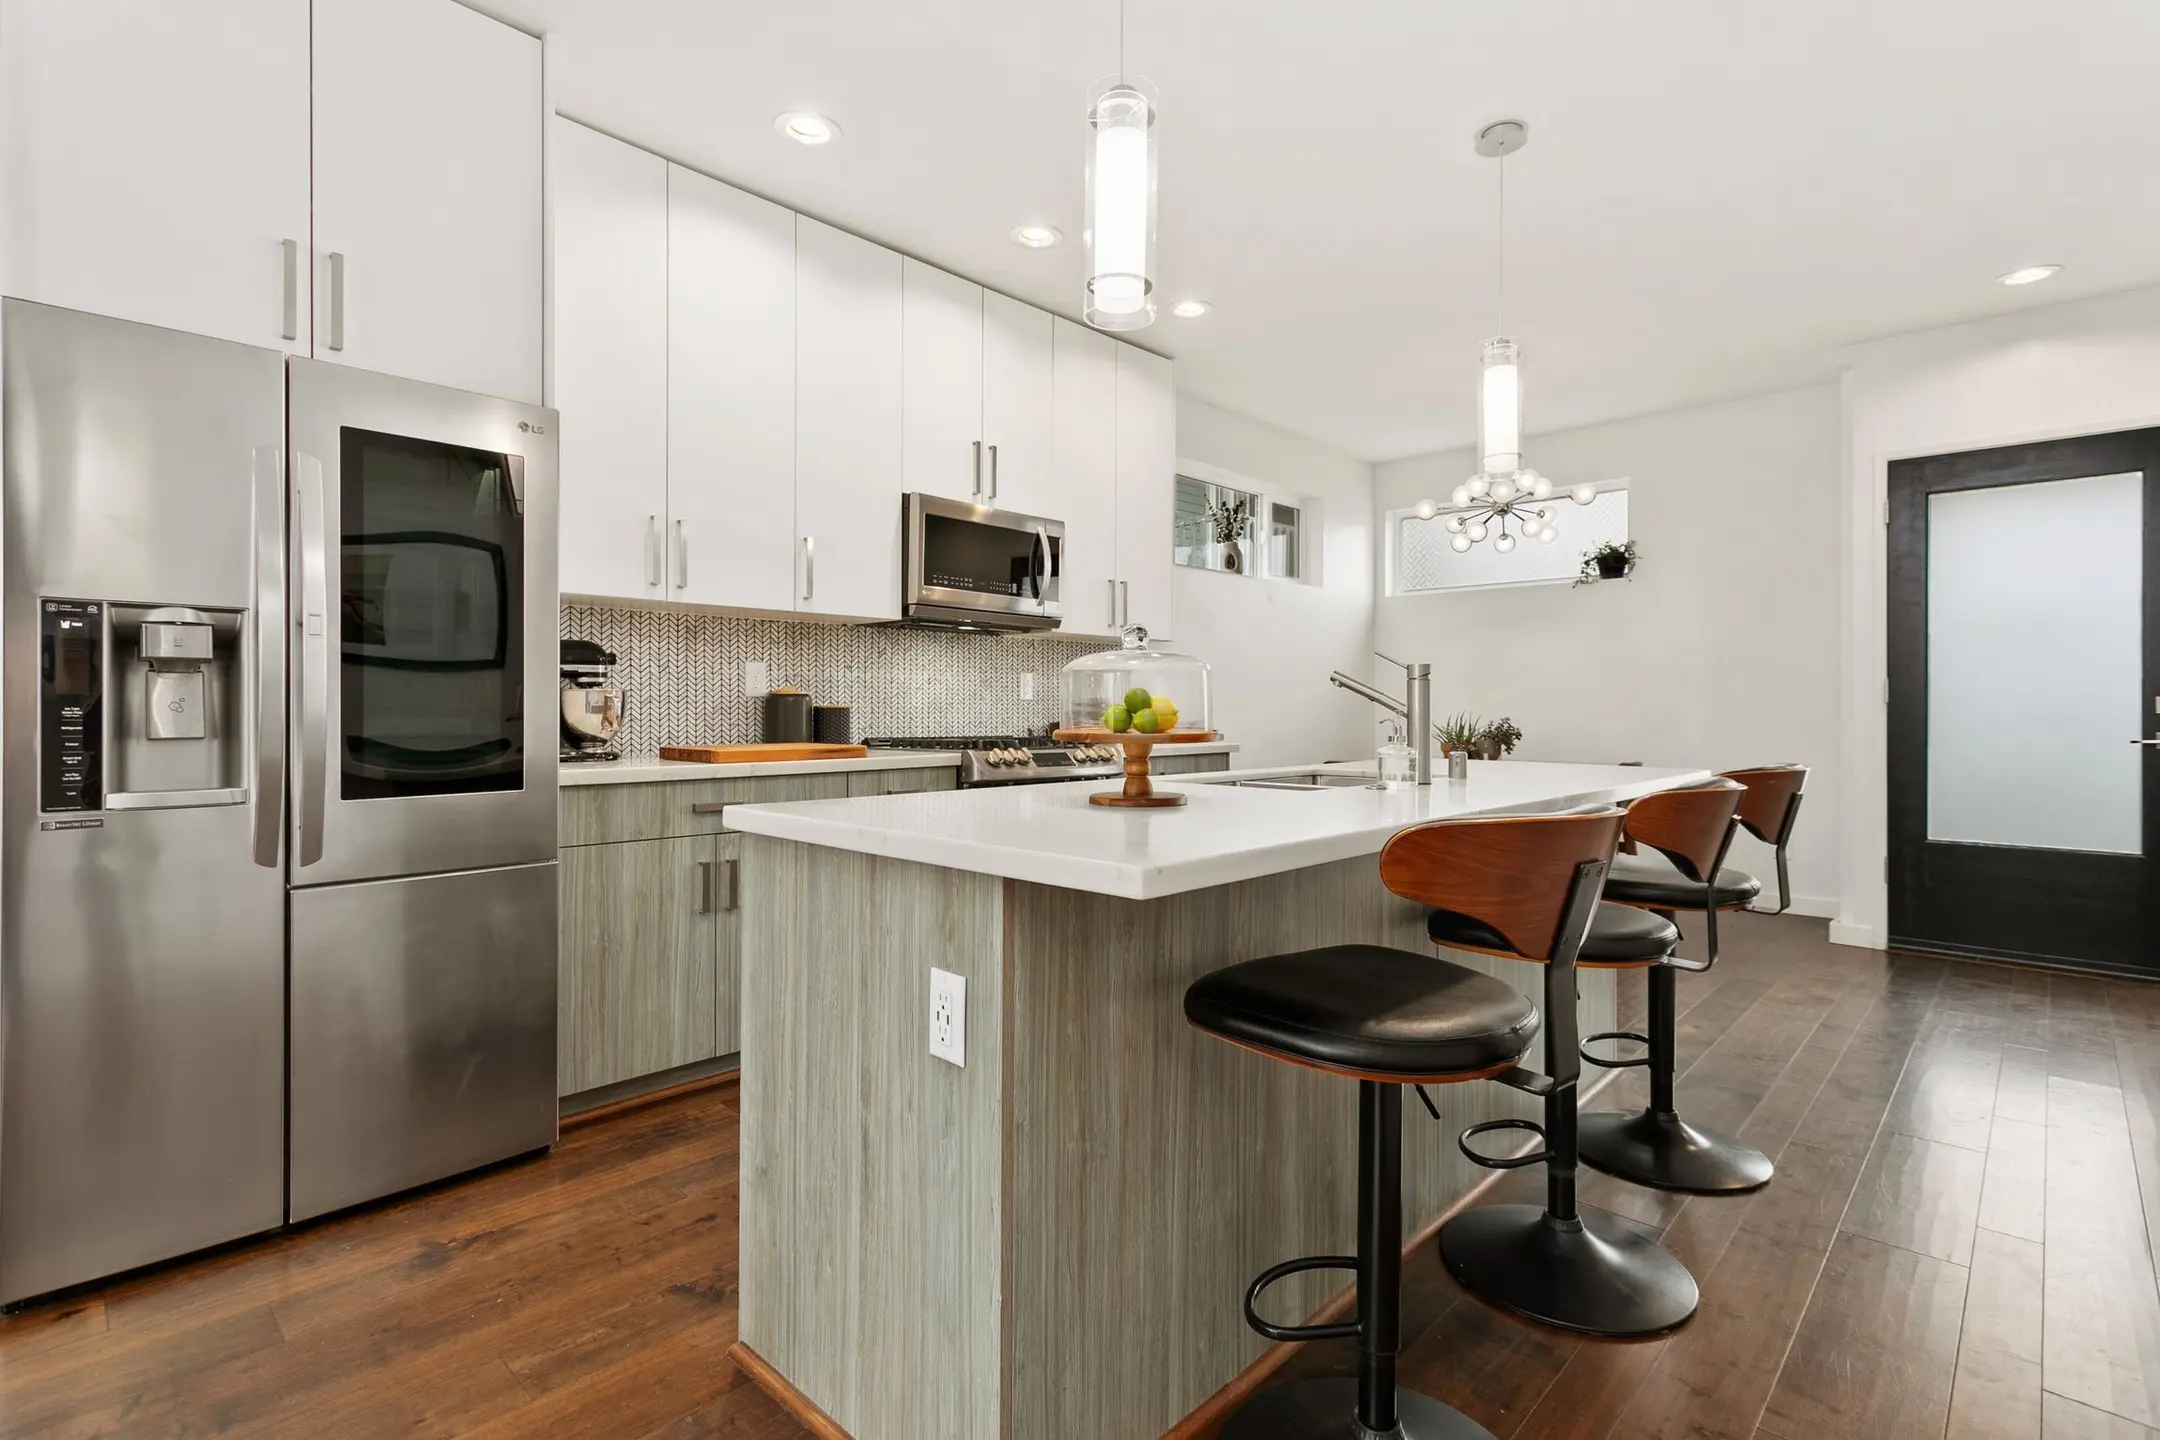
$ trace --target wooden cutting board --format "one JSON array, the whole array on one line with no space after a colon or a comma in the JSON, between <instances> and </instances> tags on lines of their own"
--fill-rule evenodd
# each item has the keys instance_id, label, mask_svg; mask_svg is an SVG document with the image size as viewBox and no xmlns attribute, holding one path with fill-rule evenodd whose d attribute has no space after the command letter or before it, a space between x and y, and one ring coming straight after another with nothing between
<instances>
[{"instance_id":1,"label":"wooden cutting board","mask_svg":"<svg viewBox=\"0 0 2160 1440\"><path fill-rule=\"evenodd\" d=\"M662 745L659 752L661 759L713 764L786 762L793 761L853 759L868 757L868 747L858 744L800 743L759 743L707 746Z\"/></svg>"}]
</instances>

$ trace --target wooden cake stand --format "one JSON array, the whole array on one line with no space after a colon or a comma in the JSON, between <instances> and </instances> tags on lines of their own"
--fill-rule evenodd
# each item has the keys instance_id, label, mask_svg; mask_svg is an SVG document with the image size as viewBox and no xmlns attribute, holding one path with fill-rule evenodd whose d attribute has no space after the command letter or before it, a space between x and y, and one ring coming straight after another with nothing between
<instances>
[{"instance_id":1,"label":"wooden cake stand","mask_svg":"<svg viewBox=\"0 0 2160 1440\"><path fill-rule=\"evenodd\" d=\"M1219 739L1218 731L1206 730L1183 730L1152 734L1131 731L1115 732L1100 726L1060 728L1051 737L1065 743L1122 746L1125 754L1123 790L1095 792L1088 797L1091 804L1115 807L1156 808L1186 805L1187 797L1181 794L1156 794L1151 786L1150 755L1156 744L1200 743Z\"/></svg>"}]
</instances>

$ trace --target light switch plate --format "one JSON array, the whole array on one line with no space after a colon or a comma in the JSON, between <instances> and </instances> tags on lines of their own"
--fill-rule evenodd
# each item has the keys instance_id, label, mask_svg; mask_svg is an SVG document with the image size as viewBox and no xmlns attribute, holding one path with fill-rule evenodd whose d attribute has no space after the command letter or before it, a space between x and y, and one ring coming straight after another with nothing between
<instances>
[{"instance_id":1,"label":"light switch plate","mask_svg":"<svg viewBox=\"0 0 2160 1440\"><path fill-rule=\"evenodd\" d=\"M929 1048L932 1056L963 1068L965 1063L965 977L933 967L930 973Z\"/></svg>"},{"instance_id":2,"label":"light switch plate","mask_svg":"<svg viewBox=\"0 0 2160 1440\"><path fill-rule=\"evenodd\" d=\"M1019 677L1019 699L1024 700L1031 700L1035 698L1035 675L1033 671L1021 673Z\"/></svg>"},{"instance_id":3,"label":"light switch plate","mask_svg":"<svg viewBox=\"0 0 2160 1440\"><path fill-rule=\"evenodd\" d=\"M747 696L762 696L769 691L767 663L762 661L745 661L743 668L743 693Z\"/></svg>"}]
</instances>

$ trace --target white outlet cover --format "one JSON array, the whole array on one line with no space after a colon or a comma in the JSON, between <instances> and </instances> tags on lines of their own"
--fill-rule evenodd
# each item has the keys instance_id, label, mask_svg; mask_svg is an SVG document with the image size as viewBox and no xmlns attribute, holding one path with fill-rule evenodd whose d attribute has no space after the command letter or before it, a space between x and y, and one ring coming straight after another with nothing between
<instances>
[{"instance_id":1,"label":"white outlet cover","mask_svg":"<svg viewBox=\"0 0 2160 1440\"><path fill-rule=\"evenodd\" d=\"M931 1056L965 1068L965 977L933 967L930 973L929 1028L929 1047Z\"/></svg>"},{"instance_id":2,"label":"white outlet cover","mask_svg":"<svg viewBox=\"0 0 2160 1440\"><path fill-rule=\"evenodd\" d=\"M1035 698L1035 675L1033 671L1021 673L1019 677L1019 698L1023 700L1031 700Z\"/></svg>"},{"instance_id":3,"label":"white outlet cover","mask_svg":"<svg viewBox=\"0 0 2160 1440\"><path fill-rule=\"evenodd\" d=\"M761 696L769 690L767 663L762 661L745 661L743 668L743 676L744 694L748 696Z\"/></svg>"}]
</instances>

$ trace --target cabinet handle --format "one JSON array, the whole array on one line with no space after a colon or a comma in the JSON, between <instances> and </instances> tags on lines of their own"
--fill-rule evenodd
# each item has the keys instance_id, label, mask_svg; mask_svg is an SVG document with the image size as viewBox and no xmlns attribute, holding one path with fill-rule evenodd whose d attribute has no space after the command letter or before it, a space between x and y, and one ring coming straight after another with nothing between
<instances>
[{"instance_id":1,"label":"cabinet handle","mask_svg":"<svg viewBox=\"0 0 2160 1440\"><path fill-rule=\"evenodd\" d=\"M282 318L281 337L287 341L297 340L298 300L298 241L286 239L281 242L283 258Z\"/></svg>"},{"instance_id":2,"label":"cabinet handle","mask_svg":"<svg viewBox=\"0 0 2160 1440\"><path fill-rule=\"evenodd\" d=\"M662 585L659 518L657 514L649 514L646 552L647 584L656 587Z\"/></svg>"},{"instance_id":3,"label":"cabinet handle","mask_svg":"<svg viewBox=\"0 0 2160 1440\"><path fill-rule=\"evenodd\" d=\"M724 862L727 877L723 903L721 908L730 913L739 909L739 859L731 858Z\"/></svg>"},{"instance_id":4,"label":"cabinet handle","mask_svg":"<svg viewBox=\"0 0 2160 1440\"><path fill-rule=\"evenodd\" d=\"M802 598L806 601L814 599L814 538L807 535L802 539L804 577Z\"/></svg>"},{"instance_id":5,"label":"cabinet handle","mask_svg":"<svg viewBox=\"0 0 2160 1440\"><path fill-rule=\"evenodd\" d=\"M994 501L998 494L998 446L994 442L987 447L989 459L989 498Z\"/></svg>"},{"instance_id":6,"label":"cabinet handle","mask_svg":"<svg viewBox=\"0 0 2160 1440\"><path fill-rule=\"evenodd\" d=\"M983 496L984 489L983 470L983 442L979 440L972 442L973 462L971 494L979 501Z\"/></svg>"},{"instance_id":7,"label":"cabinet handle","mask_svg":"<svg viewBox=\"0 0 2160 1440\"><path fill-rule=\"evenodd\" d=\"M685 522L678 518L675 522L676 544L676 569L675 586L679 591L687 587L688 545Z\"/></svg>"},{"instance_id":8,"label":"cabinet handle","mask_svg":"<svg viewBox=\"0 0 2160 1440\"><path fill-rule=\"evenodd\" d=\"M1117 582L1114 578L1106 582L1109 592L1109 603L1107 623L1114 628L1118 625L1118 593Z\"/></svg>"},{"instance_id":9,"label":"cabinet handle","mask_svg":"<svg viewBox=\"0 0 2160 1440\"><path fill-rule=\"evenodd\" d=\"M344 320L345 304L345 258L341 252L331 252L328 257L330 277L330 333L326 348L334 352L342 351L345 346Z\"/></svg>"},{"instance_id":10,"label":"cabinet handle","mask_svg":"<svg viewBox=\"0 0 2160 1440\"><path fill-rule=\"evenodd\" d=\"M691 807L692 815L714 815L719 814L724 810L726 802L695 802Z\"/></svg>"},{"instance_id":11,"label":"cabinet handle","mask_svg":"<svg viewBox=\"0 0 2160 1440\"><path fill-rule=\"evenodd\" d=\"M697 861L699 892L696 914L711 914L714 909L714 866L712 861Z\"/></svg>"},{"instance_id":12,"label":"cabinet handle","mask_svg":"<svg viewBox=\"0 0 2160 1440\"><path fill-rule=\"evenodd\" d=\"M1120 601L1120 628L1130 626L1129 593L1129 582L1119 581Z\"/></svg>"}]
</instances>

